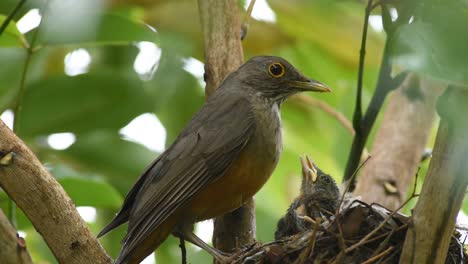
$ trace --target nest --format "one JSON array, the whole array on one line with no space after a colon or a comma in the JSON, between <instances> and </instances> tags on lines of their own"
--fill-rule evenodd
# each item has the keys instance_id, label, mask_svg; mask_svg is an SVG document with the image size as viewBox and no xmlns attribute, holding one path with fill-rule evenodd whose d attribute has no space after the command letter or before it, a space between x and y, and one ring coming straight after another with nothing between
<instances>
[{"instance_id":1,"label":"nest","mask_svg":"<svg viewBox=\"0 0 468 264\"><path fill-rule=\"evenodd\" d=\"M358 200L352 200L335 216L321 223L317 222L313 225L313 229L284 239L261 245L257 243L243 249L234 263L246 263L250 264L263 263L380 263L398 263L403 246L410 218L375 204L370 205ZM467 257L460 239L460 233L455 231L451 241L446 263L468 263Z\"/></svg>"}]
</instances>

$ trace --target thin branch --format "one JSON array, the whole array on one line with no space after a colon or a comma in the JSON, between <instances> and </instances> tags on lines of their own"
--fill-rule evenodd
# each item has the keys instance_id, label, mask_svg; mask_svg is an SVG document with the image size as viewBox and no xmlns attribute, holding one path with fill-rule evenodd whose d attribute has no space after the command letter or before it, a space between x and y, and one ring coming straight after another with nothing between
<instances>
[{"instance_id":1,"label":"thin branch","mask_svg":"<svg viewBox=\"0 0 468 264\"><path fill-rule=\"evenodd\" d=\"M2 261L2 263L15 263L28 264L33 263L27 249L25 240L17 234L15 228L11 225L6 217L0 208L0 258Z\"/></svg>"},{"instance_id":2,"label":"thin branch","mask_svg":"<svg viewBox=\"0 0 468 264\"><path fill-rule=\"evenodd\" d=\"M367 35L369 17L372 10L371 8L373 0L368 0L368 3L366 7L365 12L363 28L360 51L359 66L357 83L357 87L356 102L355 109L353 117L353 123L354 129L359 137L361 133L362 107L362 90L363 80L364 68L365 54Z\"/></svg>"},{"instance_id":3,"label":"thin branch","mask_svg":"<svg viewBox=\"0 0 468 264\"><path fill-rule=\"evenodd\" d=\"M304 94L298 94L291 98L290 101L296 101L302 103L319 108L321 110L329 115L338 121L350 134L354 136L355 135L355 131L352 124L346 117L344 114L338 111L331 106L327 104L327 103L312 97L308 96Z\"/></svg>"},{"instance_id":4,"label":"thin branch","mask_svg":"<svg viewBox=\"0 0 468 264\"><path fill-rule=\"evenodd\" d=\"M353 124L356 131L356 135L353 141L350 153L349 155L343 180L345 182L349 180L359 164L366 143L371 130L375 122L376 118L382 107L388 93L400 85L405 76L398 77L398 81L391 77L392 62L390 60L390 44L397 25L389 25L386 23L393 23L385 20L382 22L387 24L383 27L386 29L391 29L387 34L378 80L374 94L363 118L359 110L361 105L360 99L359 86L356 104L356 110L354 115ZM368 5L366 8L366 15L370 14L371 7ZM365 22L365 31L367 28L368 16ZM390 12L386 9L382 8L382 12ZM355 184L353 179L351 186L354 188ZM358 76L358 84L361 77Z\"/></svg>"},{"instance_id":5,"label":"thin branch","mask_svg":"<svg viewBox=\"0 0 468 264\"><path fill-rule=\"evenodd\" d=\"M321 218L317 218L315 222L314 228L312 232L312 234L306 249L302 252L300 257L298 258L301 260L300 263L305 263L306 260L310 258L314 251L316 239L317 232L321 222Z\"/></svg>"},{"instance_id":6,"label":"thin branch","mask_svg":"<svg viewBox=\"0 0 468 264\"><path fill-rule=\"evenodd\" d=\"M384 257L390 253L390 252L394 250L394 248L395 247L391 246L390 247L386 249L386 250L375 256L370 258L361 264L370 264Z\"/></svg>"},{"instance_id":7,"label":"thin branch","mask_svg":"<svg viewBox=\"0 0 468 264\"><path fill-rule=\"evenodd\" d=\"M22 6L26 1L27 0L20 0L20 1L11 13L9 14L0 27L0 37L4 31L5 31L9 24L13 19L14 17L19 11Z\"/></svg>"},{"instance_id":8,"label":"thin branch","mask_svg":"<svg viewBox=\"0 0 468 264\"><path fill-rule=\"evenodd\" d=\"M241 25L241 40L245 39L246 36L248 31L249 24L249 20L250 20L254 5L255 5L256 0L251 0L245 14L243 21Z\"/></svg>"},{"instance_id":9,"label":"thin branch","mask_svg":"<svg viewBox=\"0 0 468 264\"><path fill-rule=\"evenodd\" d=\"M379 225L358 242L351 246L346 249L346 253L349 253L355 249L361 246L370 242L370 238L378 231L385 226L388 221L400 210L413 199L419 196L416 192L417 186L418 173L417 173L415 178L415 182L413 190L411 196L403 203L396 209L391 212Z\"/></svg>"},{"instance_id":10,"label":"thin branch","mask_svg":"<svg viewBox=\"0 0 468 264\"><path fill-rule=\"evenodd\" d=\"M405 201L400 207L390 213L379 225L358 242L351 246L346 249L346 253L349 253L355 249L365 244L369 243L370 238L378 231L385 226L388 221L402 208L414 198L418 196L419 195L413 195Z\"/></svg>"},{"instance_id":11,"label":"thin branch","mask_svg":"<svg viewBox=\"0 0 468 264\"><path fill-rule=\"evenodd\" d=\"M62 187L40 162L34 154L1 120L0 123L0 153L4 153L0 158L0 186L17 204L31 221L35 228L42 236L59 263L76 264L110 264L111 260L79 214L73 202Z\"/></svg>"},{"instance_id":12,"label":"thin branch","mask_svg":"<svg viewBox=\"0 0 468 264\"><path fill-rule=\"evenodd\" d=\"M186 250L185 241L182 237L183 236L179 237L179 246L181 250L181 260L182 258L181 263L183 264L187 264L187 254Z\"/></svg>"}]
</instances>

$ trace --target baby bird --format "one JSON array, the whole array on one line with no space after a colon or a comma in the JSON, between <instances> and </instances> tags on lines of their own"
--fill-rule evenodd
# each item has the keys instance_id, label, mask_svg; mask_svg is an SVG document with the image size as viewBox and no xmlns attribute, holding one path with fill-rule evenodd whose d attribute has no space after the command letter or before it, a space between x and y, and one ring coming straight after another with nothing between
<instances>
[{"instance_id":1,"label":"baby bird","mask_svg":"<svg viewBox=\"0 0 468 264\"><path fill-rule=\"evenodd\" d=\"M301 157L302 173L302 180L300 194L289 207L285 216L278 221L277 228L275 235L276 240L293 235L311 229L312 221L309 219L327 218L334 214L339 204L340 192L336 183L330 175L326 174L314 165L310 158L306 156Z\"/></svg>"}]
</instances>

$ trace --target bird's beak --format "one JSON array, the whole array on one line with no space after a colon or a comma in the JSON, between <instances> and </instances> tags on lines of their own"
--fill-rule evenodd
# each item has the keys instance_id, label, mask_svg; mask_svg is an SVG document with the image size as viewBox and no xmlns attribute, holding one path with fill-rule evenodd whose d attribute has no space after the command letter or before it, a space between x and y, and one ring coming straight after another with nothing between
<instances>
[{"instance_id":1,"label":"bird's beak","mask_svg":"<svg viewBox=\"0 0 468 264\"><path fill-rule=\"evenodd\" d=\"M316 182L318 177L317 172L317 170L314 165L310 158L306 155L304 155L300 157L301 161L303 177L305 181L310 181L313 183L315 183Z\"/></svg>"},{"instance_id":2,"label":"bird's beak","mask_svg":"<svg viewBox=\"0 0 468 264\"><path fill-rule=\"evenodd\" d=\"M330 92L332 91L329 87L322 83L311 79L310 79L306 81L290 81L290 85L295 88L299 89L303 91L325 92Z\"/></svg>"}]
</instances>

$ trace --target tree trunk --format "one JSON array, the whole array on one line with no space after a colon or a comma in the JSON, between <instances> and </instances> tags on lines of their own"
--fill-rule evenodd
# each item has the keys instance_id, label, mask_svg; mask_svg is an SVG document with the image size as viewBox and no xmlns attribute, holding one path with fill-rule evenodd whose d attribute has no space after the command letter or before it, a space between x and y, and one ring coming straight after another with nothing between
<instances>
[{"instance_id":1,"label":"tree trunk","mask_svg":"<svg viewBox=\"0 0 468 264\"><path fill-rule=\"evenodd\" d=\"M240 21L236 0L199 0L199 9L203 31L205 52L205 75L206 87L205 92L207 97L211 95L229 73L235 70L242 64L243 58L243 53L240 34ZM215 247L225 252L230 252L243 245L253 242L255 237L255 206L252 198L244 205L238 209L221 217L215 218L214 225L213 243Z\"/></svg>"},{"instance_id":2,"label":"tree trunk","mask_svg":"<svg viewBox=\"0 0 468 264\"><path fill-rule=\"evenodd\" d=\"M388 105L381 124L372 147L371 155L372 157L362 171L354 193L357 196L361 196L363 201L370 203L374 202L393 210L397 209L406 199L408 189L418 169L423 152L433 124L436 100L443 89L426 80L421 80L412 73L401 86L390 95Z\"/></svg>"},{"instance_id":3,"label":"tree trunk","mask_svg":"<svg viewBox=\"0 0 468 264\"><path fill-rule=\"evenodd\" d=\"M18 236L15 230L1 210L0 211L0 258L3 264L28 264L33 263L29 254L27 250L26 245L24 238Z\"/></svg>"},{"instance_id":4,"label":"tree trunk","mask_svg":"<svg viewBox=\"0 0 468 264\"><path fill-rule=\"evenodd\" d=\"M466 117L468 110L468 91L460 88L448 88L439 100L437 108L441 121L429 170L424 182L420 198L413 212L413 221L408 230L400 260L400 263L445 263L446 257L456 218L463 200L468 182L468 121Z\"/></svg>"},{"instance_id":5,"label":"tree trunk","mask_svg":"<svg viewBox=\"0 0 468 264\"><path fill-rule=\"evenodd\" d=\"M0 187L7 193L29 218L36 229L43 237L59 263L73 264L98 263L112 263L110 259L78 213L72 201L57 181L42 165L32 152L1 120L0 123Z\"/></svg>"}]
</instances>

